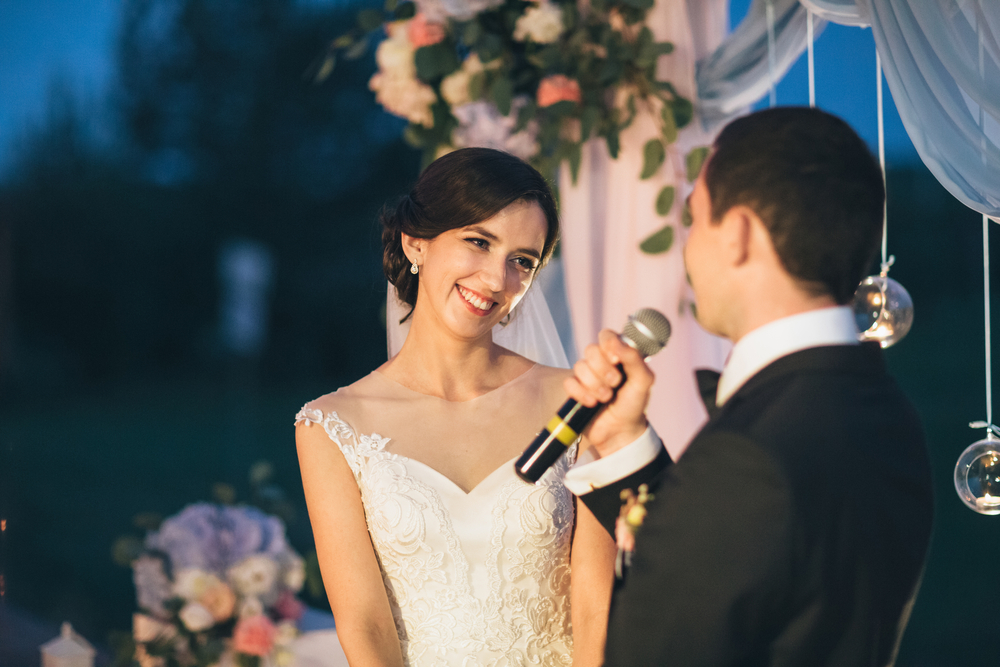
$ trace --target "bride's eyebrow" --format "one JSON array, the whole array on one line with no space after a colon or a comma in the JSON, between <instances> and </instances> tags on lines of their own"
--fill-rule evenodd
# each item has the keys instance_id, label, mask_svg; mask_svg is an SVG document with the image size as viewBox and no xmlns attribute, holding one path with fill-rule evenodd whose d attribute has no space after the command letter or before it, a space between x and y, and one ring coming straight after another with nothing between
<instances>
[{"instance_id":1,"label":"bride's eyebrow","mask_svg":"<svg viewBox=\"0 0 1000 667\"><path fill-rule=\"evenodd\" d=\"M492 242L499 242L500 239L494 234L486 229L477 225L472 225L466 228L470 231L481 235ZM531 248L522 248L517 250L517 252L525 254L535 259L540 259L541 254L538 250Z\"/></svg>"}]
</instances>

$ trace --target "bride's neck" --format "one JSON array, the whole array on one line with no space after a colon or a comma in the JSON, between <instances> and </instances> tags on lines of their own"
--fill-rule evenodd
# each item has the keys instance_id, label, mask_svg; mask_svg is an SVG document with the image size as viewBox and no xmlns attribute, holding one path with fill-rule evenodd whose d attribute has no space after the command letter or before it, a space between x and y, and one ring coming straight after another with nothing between
<instances>
[{"instance_id":1,"label":"bride's neck","mask_svg":"<svg viewBox=\"0 0 1000 667\"><path fill-rule=\"evenodd\" d=\"M416 325L411 328L399 353L380 368L381 372L401 384L418 392L454 401L469 400L499 387L526 370L517 363L521 358L494 344L490 333L472 342L439 335L431 335L427 329Z\"/></svg>"}]
</instances>

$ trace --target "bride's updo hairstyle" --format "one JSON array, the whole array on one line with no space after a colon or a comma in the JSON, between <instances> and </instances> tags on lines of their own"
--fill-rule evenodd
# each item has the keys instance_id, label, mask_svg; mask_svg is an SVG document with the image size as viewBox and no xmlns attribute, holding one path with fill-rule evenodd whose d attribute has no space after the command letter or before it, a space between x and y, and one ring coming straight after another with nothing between
<instances>
[{"instance_id":1,"label":"bride's updo hairstyle","mask_svg":"<svg viewBox=\"0 0 1000 667\"><path fill-rule=\"evenodd\" d=\"M484 148L463 148L447 154L434 161L422 173L408 195L404 196L394 210L382 214L383 269L388 281L395 286L399 299L412 308L416 302L419 275L410 273L411 264L403 252L401 234L430 240L443 232L488 220L515 202L537 203L545 214L547 229L540 266L550 258L559 234L559 225L555 200L547 183L538 171L517 157L501 151Z\"/></svg>"}]
</instances>

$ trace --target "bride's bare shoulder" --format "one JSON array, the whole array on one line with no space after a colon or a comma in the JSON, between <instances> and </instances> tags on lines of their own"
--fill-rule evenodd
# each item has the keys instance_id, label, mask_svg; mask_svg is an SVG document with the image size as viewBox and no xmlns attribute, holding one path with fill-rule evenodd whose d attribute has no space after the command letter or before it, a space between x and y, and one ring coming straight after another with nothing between
<instances>
[{"instance_id":1,"label":"bride's bare shoulder","mask_svg":"<svg viewBox=\"0 0 1000 667\"><path fill-rule=\"evenodd\" d=\"M351 384L307 402L302 411L318 411L325 415L332 413L338 414L341 418L348 419L352 416L357 416L359 411L384 398L384 392L380 392L381 385L374 372Z\"/></svg>"}]
</instances>

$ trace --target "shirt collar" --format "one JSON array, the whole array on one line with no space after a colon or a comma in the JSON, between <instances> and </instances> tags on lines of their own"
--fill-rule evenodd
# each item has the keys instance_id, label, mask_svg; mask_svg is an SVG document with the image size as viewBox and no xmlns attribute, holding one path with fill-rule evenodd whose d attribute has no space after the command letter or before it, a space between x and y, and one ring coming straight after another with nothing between
<instances>
[{"instance_id":1,"label":"shirt collar","mask_svg":"<svg viewBox=\"0 0 1000 667\"><path fill-rule=\"evenodd\" d=\"M780 357L808 348L832 345L858 345L858 332L851 307L839 306L814 310L773 321L748 333L735 344L719 380L715 402L721 407L748 379Z\"/></svg>"}]
</instances>

